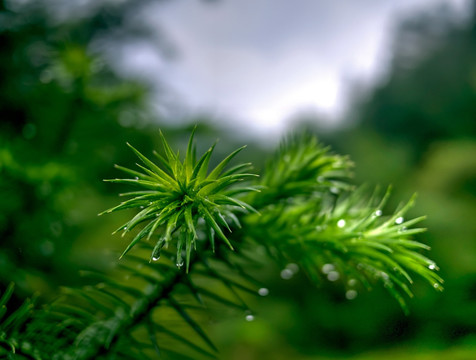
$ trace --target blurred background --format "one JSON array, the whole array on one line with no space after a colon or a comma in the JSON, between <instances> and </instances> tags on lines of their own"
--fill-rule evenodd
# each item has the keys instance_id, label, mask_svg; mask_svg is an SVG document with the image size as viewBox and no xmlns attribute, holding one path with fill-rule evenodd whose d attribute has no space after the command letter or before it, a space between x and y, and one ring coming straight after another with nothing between
<instances>
[{"instance_id":1,"label":"blurred background","mask_svg":"<svg viewBox=\"0 0 476 360\"><path fill-rule=\"evenodd\" d=\"M248 300L256 313L254 321L246 322L244 314L218 312L207 327L225 359L476 359L476 1L404 0L400 1L262 0L161 0L68 0L0 0L0 290L13 280L16 284L16 302L39 291L43 302L55 297L59 286L80 285L79 269L92 268L107 269L128 240L109 235L123 219L119 215L97 218L97 214L117 202L117 188L100 180L117 176L112 164L132 164L136 159L125 145L126 140L147 154L160 146L157 134L160 127L175 146L182 149L194 124L198 124L199 151L219 137L218 152L224 154L243 144L250 145L239 159L252 161L259 170L265 158L288 132L312 131L337 152L350 155L356 163L355 183L394 184L394 204L418 191L419 197L413 215L428 214L424 224L430 230L418 239L432 246L431 256L440 266L446 289L442 295L417 282L409 316L404 316L396 303L380 288L347 301L339 284L331 283L315 289L300 273L286 280L272 264L259 274L269 289L269 296Z\"/></svg>"}]
</instances>

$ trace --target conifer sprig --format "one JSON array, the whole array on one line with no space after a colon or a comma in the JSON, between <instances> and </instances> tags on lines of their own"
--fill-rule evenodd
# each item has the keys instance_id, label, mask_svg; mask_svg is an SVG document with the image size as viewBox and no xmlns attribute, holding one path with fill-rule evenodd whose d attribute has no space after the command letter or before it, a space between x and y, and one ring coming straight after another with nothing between
<instances>
[{"instance_id":1,"label":"conifer sprig","mask_svg":"<svg viewBox=\"0 0 476 360\"><path fill-rule=\"evenodd\" d=\"M227 165L244 147L237 149L220 162L212 171L208 171L210 159L216 145L212 146L197 160L193 132L190 137L184 160L180 159L179 153L174 153L160 131L165 157L156 153L160 166L146 157L131 145L127 144L143 163L137 165L141 171L132 170L121 166L115 166L134 178L104 180L110 182L132 184L145 189L120 195L132 197L99 215L129 208L139 208L138 214L115 231L123 231L123 236L142 223L147 223L128 245L121 256L125 255L143 238L149 240L157 229L163 230L150 256L152 261L158 260L163 247L168 246L172 239L176 239L177 257L177 267L183 266L182 250L185 250L186 268L188 272L192 249L196 248L197 230L202 228L208 234L211 247L215 249L215 234L233 250L233 246L224 232L232 230L229 223L234 222L236 226L240 226L236 212L257 211L252 207L236 197L251 191L260 191L257 187L238 185L245 179L258 176L248 172L251 168L247 163L224 171Z\"/></svg>"},{"instance_id":2,"label":"conifer sprig","mask_svg":"<svg viewBox=\"0 0 476 360\"><path fill-rule=\"evenodd\" d=\"M404 296L414 297L410 287L413 282L413 273L421 276L437 290L442 291L443 279L436 273L439 269L435 262L420 253L431 249L426 245L413 239L414 235L425 231L426 229L412 226L424 220L424 216L406 220L404 216L414 203L415 196L388 215L383 212L390 193L390 187L382 198L377 192L369 198L365 186L355 191L344 193L335 201L335 195L327 194L316 194L312 197L298 197L262 210L260 217L248 216L245 223L251 237L266 245L270 255L282 264L297 263L315 282L320 283L325 279L342 282L355 295L358 287L370 290L373 283L380 282L398 302L404 311L408 314L408 307Z\"/></svg>"},{"instance_id":3,"label":"conifer sprig","mask_svg":"<svg viewBox=\"0 0 476 360\"><path fill-rule=\"evenodd\" d=\"M34 304L34 300L27 299L21 306L14 311L7 313L7 305L13 293L14 285L12 282L3 293L0 293L0 359L5 356L9 359L16 359L15 355L19 358L23 358L23 356L31 358L33 357L29 352L22 349L19 339L22 331L22 327L31 315Z\"/></svg>"},{"instance_id":4,"label":"conifer sprig","mask_svg":"<svg viewBox=\"0 0 476 360\"><path fill-rule=\"evenodd\" d=\"M352 175L353 164L348 157L331 153L329 147L322 146L313 135L306 134L301 135L295 135L283 141L278 150L268 163L264 172L261 176L259 183L264 189L262 193L254 194L252 202L257 209L267 205L273 205L284 199L292 198L298 196L310 196L314 194L331 192L335 193L352 188L349 180Z\"/></svg>"},{"instance_id":5,"label":"conifer sprig","mask_svg":"<svg viewBox=\"0 0 476 360\"><path fill-rule=\"evenodd\" d=\"M192 133L184 159L172 151L162 135L165 157L157 155L158 165L129 145L141 161L139 171L117 166L133 178L109 180L143 187L138 191L123 194L132 197L104 213L130 208L138 208L138 214L118 229L127 233L140 224L144 225L123 253L140 243L154 261L162 254L162 261L153 264L145 257L130 254L125 261L119 262L115 275L90 272L85 274L96 284L78 289L64 289L64 296L41 309L32 309L30 301L5 317L5 305L12 292L12 285L0 296L0 356L7 355L9 359L95 360L116 358L133 359L154 359L163 354L172 358L216 358L216 348L196 318L195 312L209 302L244 312L247 320L254 318L239 292L267 294L268 290L247 273L262 257L251 256L259 243L281 264L301 268L316 282L324 280L342 282L348 299L355 297L358 290L380 283L397 299L404 311L408 311L405 295L412 297L411 285L415 274L424 278L437 290L442 290L443 280L437 275L438 265L421 253L430 248L412 238L425 229L412 227L424 218L405 219L414 199L390 212L385 207L390 191L383 196L377 191L369 197L364 187L354 190L349 179L352 163L345 157L332 154L311 136L295 137L285 142L254 186L243 185L242 180L255 175L248 173L249 164L240 164L226 171L227 164L242 148L232 153L209 173L208 168L214 145L200 158L196 159ZM161 314L163 309L175 314L197 335L192 340L169 326ZM222 245L214 250L214 234L237 251L232 252ZM157 231L159 238L155 246L139 240L150 237ZM183 249L185 253L188 274L180 270ZM163 249L170 243L174 244L174 250ZM233 226L241 227L240 231L229 232ZM261 214L252 213L256 207Z\"/></svg>"}]
</instances>

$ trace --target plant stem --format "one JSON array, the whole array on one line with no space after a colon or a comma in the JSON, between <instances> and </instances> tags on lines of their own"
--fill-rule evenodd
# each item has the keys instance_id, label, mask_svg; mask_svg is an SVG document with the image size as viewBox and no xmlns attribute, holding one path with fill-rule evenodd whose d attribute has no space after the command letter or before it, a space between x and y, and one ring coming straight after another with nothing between
<instances>
[{"instance_id":1,"label":"plant stem","mask_svg":"<svg viewBox=\"0 0 476 360\"><path fill-rule=\"evenodd\" d=\"M98 328L96 323L91 324L89 328L97 333L96 336L91 337L91 341L86 348L80 347L74 348L71 354L75 360L91 360L98 359L98 356L110 353L112 349L116 346L123 334L130 334L138 326L142 325L146 319L161 300L169 298L176 285L183 282L184 277L189 276L185 271L171 269L169 277L162 281L148 287L143 297L137 300L131 305L129 313L116 315L107 321L116 322L120 322L108 347L106 345L109 334L103 331L103 328ZM190 263L190 269L197 260L197 256L193 256Z\"/></svg>"}]
</instances>

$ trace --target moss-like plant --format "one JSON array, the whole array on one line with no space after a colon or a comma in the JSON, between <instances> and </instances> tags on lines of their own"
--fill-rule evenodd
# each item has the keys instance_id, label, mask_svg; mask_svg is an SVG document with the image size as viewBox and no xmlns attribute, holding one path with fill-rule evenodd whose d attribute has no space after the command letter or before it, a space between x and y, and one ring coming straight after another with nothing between
<instances>
[{"instance_id":1,"label":"moss-like plant","mask_svg":"<svg viewBox=\"0 0 476 360\"><path fill-rule=\"evenodd\" d=\"M240 164L228 168L229 163L243 148L237 149L210 171L209 164L214 146L197 159L192 133L184 158L172 150L161 134L165 157L157 154L154 162L129 145L141 161L137 170L116 166L132 178L107 180L137 186L139 190L123 194L130 198L103 213L137 207L137 214L118 229L125 235L142 225L125 250L114 274L84 273L93 280L93 285L78 289L65 289L61 298L42 309L32 309L30 302L7 317L0 325L0 353L14 359L154 359L160 356L175 359L215 357L216 348L191 312L207 298L227 306L249 311L240 294L244 292L263 294L267 292L248 270L246 265L257 260L248 254L263 246L268 255L284 267L283 278L299 266L316 284L322 280L341 281L348 298L354 297L356 285L368 289L380 282L407 312L406 298L413 296L411 289L413 275L423 276L436 290L442 290L442 279L437 275L438 265L421 253L429 247L411 238L424 230L413 226L424 218L405 219L406 213L413 204L413 199L388 214L384 207L391 192L369 191L364 187L353 188L350 179L352 164L348 158L333 154L310 136L297 136L285 141L259 177L251 173L251 164ZM197 334L197 339L190 339L168 326L161 315L164 309L174 313ZM229 290L235 300L223 296L216 286L217 281ZM11 291L11 287L1 299L0 320ZM124 280L124 276L136 278L134 282ZM177 342L183 345L179 347L169 345ZM137 253L129 253L134 246ZM221 240L215 244L215 236ZM195 298L196 305L189 304ZM182 268L184 256L186 267Z\"/></svg>"}]
</instances>

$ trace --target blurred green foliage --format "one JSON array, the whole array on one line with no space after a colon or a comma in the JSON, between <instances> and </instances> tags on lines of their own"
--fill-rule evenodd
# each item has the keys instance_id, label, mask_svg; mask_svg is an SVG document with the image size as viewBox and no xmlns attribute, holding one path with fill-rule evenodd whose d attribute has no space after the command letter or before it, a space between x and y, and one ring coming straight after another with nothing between
<instances>
[{"instance_id":1,"label":"blurred green foliage","mask_svg":"<svg viewBox=\"0 0 476 360\"><path fill-rule=\"evenodd\" d=\"M353 122L350 128L320 136L340 153L348 153L357 164L356 177L359 181L394 184L399 198L404 198L417 189L419 196L415 213L428 215L425 225L431 230L424 235L424 241L429 244L447 282L442 296L416 283L417 300L410 303L411 315L405 318L397 306L382 290L360 295L352 301L346 300L341 290L329 283L316 290L301 273L289 280L279 279L279 268L269 268L261 272L261 280L268 284L271 296L250 302L257 311L257 320L249 323L233 317L214 325L214 337L223 349L222 357L229 359L321 359L338 357L353 359L474 359L476 350L476 175L476 12L464 23L456 22L448 9L440 8L430 14L416 16L403 21L396 34L393 59L385 80L357 96L352 111ZM147 106L148 86L115 72L91 47L92 41L106 34L124 33L145 36L145 29L123 29L134 2L102 3L85 16L56 21L41 2L19 2L0 0L0 243L0 288L4 289L11 280L17 284L16 296L23 297L39 290L45 298L53 296L59 285L79 284L78 270L87 267L105 268L115 256L105 256L111 230L119 219L98 219L96 214L113 204L112 193L118 189L107 187L99 180L116 176L112 163L133 163L134 157L124 144L128 141L146 151L158 147L157 127L159 123ZM187 134L177 127L170 132L174 142L182 145ZM203 124L197 131L215 138L218 131ZM124 242L111 249L122 250Z\"/></svg>"},{"instance_id":2,"label":"blurred green foliage","mask_svg":"<svg viewBox=\"0 0 476 360\"><path fill-rule=\"evenodd\" d=\"M2 45L0 55L0 188L1 195L0 230L3 251L0 256L0 280L3 285L14 280L20 292L26 294L39 290L45 295L59 284L70 284L77 281L77 264L83 264L87 256L91 264L102 257L93 254L78 254L75 250L81 241L89 236L96 238L100 225L95 215L102 206L108 191L99 180L111 174L111 165L117 160L131 157L126 148L115 146L133 140L150 147L153 141L148 132L136 130L138 126L147 126L147 109L144 102L146 88L111 71L98 55L89 51L90 43L100 31L107 31L112 16L107 8L99 8L93 17L55 24L46 7L37 2L18 3L2 1L0 5L0 41ZM123 127L125 117L129 118L129 127Z\"/></svg>"}]
</instances>

